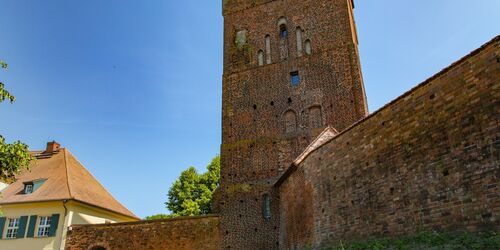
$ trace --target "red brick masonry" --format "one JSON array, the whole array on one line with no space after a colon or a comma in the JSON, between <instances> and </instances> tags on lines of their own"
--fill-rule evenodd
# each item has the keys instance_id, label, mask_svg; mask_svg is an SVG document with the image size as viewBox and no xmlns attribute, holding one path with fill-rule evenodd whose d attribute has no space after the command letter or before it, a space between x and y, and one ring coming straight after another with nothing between
<instances>
[{"instance_id":1,"label":"red brick masonry","mask_svg":"<svg viewBox=\"0 0 500 250\"><path fill-rule=\"evenodd\" d=\"M500 229L500 53L500 38L497 37L487 44L353 126L347 129L311 154L297 166L293 166L277 183L280 190L280 248L285 249L328 246L344 240L415 233L418 229L439 230L467 230L471 231Z\"/></svg>"},{"instance_id":2,"label":"red brick masonry","mask_svg":"<svg viewBox=\"0 0 500 250\"><path fill-rule=\"evenodd\" d=\"M72 230L67 233L66 250L85 250L100 246L109 249L117 250L136 249L180 250L187 249L218 249L220 240L219 235L219 220L218 216L205 216L201 217L190 217L174 219L111 224L91 225L72 226Z\"/></svg>"}]
</instances>

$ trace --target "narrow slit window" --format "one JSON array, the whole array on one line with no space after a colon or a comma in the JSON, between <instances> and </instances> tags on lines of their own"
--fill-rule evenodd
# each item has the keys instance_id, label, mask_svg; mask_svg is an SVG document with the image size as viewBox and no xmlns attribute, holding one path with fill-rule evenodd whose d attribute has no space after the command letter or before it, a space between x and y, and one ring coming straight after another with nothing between
<instances>
[{"instance_id":1,"label":"narrow slit window","mask_svg":"<svg viewBox=\"0 0 500 250\"><path fill-rule=\"evenodd\" d=\"M271 55L271 45L270 36L268 35L266 35L265 40L266 59L266 63L269 64L273 63L272 62Z\"/></svg>"},{"instance_id":2,"label":"narrow slit window","mask_svg":"<svg viewBox=\"0 0 500 250\"><path fill-rule=\"evenodd\" d=\"M291 83L294 87L295 86L299 85L301 81L300 76L298 71L295 71L290 73L291 77Z\"/></svg>"},{"instance_id":3,"label":"narrow slit window","mask_svg":"<svg viewBox=\"0 0 500 250\"><path fill-rule=\"evenodd\" d=\"M264 52L261 50L259 50L258 55L258 64L259 66L263 66L264 64Z\"/></svg>"},{"instance_id":4,"label":"narrow slit window","mask_svg":"<svg viewBox=\"0 0 500 250\"><path fill-rule=\"evenodd\" d=\"M312 49L311 42L310 40L306 40L305 43L305 52L307 55L311 55L312 53Z\"/></svg>"},{"instance_id":5,"label":"narrow slit window","mask_svg":"<svg viewBox=\"0 0 500 250\"><path fill-rule=\"evenodd\" d=\"M297 53L297 56L301 57L303 52L302 35L303 31L302 30L300 27L297 27L296 34Z\"/></svg>"},{"instance_id":6,"label":"narrow slit window","mask_svg":"<svg viewBox=\"0 0 500 250\"><path fill-rule=\"evenodd\" d=\"M263 197L263 217L265 220L269 220L271 217L271 209L270 198L269 194L264 194Z\"/></svg>"}]
</instances>

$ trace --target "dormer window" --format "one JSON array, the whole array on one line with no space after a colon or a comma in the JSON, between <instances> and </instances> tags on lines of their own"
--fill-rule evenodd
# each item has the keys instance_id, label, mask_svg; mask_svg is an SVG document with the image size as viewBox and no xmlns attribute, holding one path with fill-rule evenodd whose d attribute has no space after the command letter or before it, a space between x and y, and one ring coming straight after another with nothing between
<instances>
[{"instance_id":1,"label":"dormer window","mask_svg":"<svg viewBox=\"0 0 500 250\"><path fill-rule=\"evenodd\" d=\"M47 179L39 179L31 181L25 182L24 183L24 188L22 193L27 195L35 192L44 184Z\"/></svg>"},{"instance_id":2,"label":"dormer window","mask_svg":"<svg viewBox=\"0 0 500 250\"><path fill-rule=\"evenodd\" d=\"M26 183L24 189L24 194L29 194L33 193L33 183Z\"/></svg>"}]
</instances>

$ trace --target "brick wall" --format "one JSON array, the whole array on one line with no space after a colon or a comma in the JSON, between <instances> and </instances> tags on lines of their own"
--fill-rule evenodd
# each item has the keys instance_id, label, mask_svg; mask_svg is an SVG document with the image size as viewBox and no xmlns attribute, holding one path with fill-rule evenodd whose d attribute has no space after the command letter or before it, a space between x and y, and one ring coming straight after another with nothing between
<instances>
[{"instance_id":1,"label":"brick wall","mask_svg":"<svg viewBox=\"0 0 500 250\"><path fill-rule=\"evenodd\" d=\"M280 182L280 243L282 248L332 245L344 240L415 233L418 229L439 230L500 230L500 224L500 49L500 38L498 37L489 43L347 130L311 154Z\"/></svg>"},{"instance_id":2,"label":"brick wall","mask_svg":"<svg viewBox=\"0 0 500 250\"><path fill-rule=\"evenodd\" d=\"M339 130L344 129L367 115L365 96L362 84L357 45L355 41L350 0L224 0L224 61L222 121L221 172L221 188L217 198L221 219L222 248L243 249L269 249L278 248L279 224L279 196L271 186L290 163L326 125L332 125ZM262 206L265 195L271 195L271 219L263 218ZM297 85L291 85L291 72L299 72L301 80ZM288 36L280 36L280 26L286 22ZM259 50L265 54L264 65L259 65ZM311 41L312 53L306 53L305 41ZM297 39L297 30L301 30L302 40ZM269 36L269 51L266 45L265 36Z\"/></svg>"},{"instance_id":3,"label":"brick wall","mask_svg":"<svg viewBox=\"0 0 500 250\"><path fill-rule=\"evenodd\" d=\"M129 249L133 250L138 249L178 250L191 249L219 249L219 218L216 216L206 216L202 217L189 217L176 219L110 224L72 226L72 230L67 233L66 250L87 250L97 246L101 246L107 249Z\"/></svg>"}]
</instances>

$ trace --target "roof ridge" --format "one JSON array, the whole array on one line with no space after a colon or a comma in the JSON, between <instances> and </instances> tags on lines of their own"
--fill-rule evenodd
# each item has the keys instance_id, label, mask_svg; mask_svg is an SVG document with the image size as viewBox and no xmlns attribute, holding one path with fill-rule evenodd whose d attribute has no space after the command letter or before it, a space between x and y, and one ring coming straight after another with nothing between
<instances>
[{"instance_id":1,"label":"roof ridge","mask_svg":"<svg viewBox=\"0 0 500 250\"><path fill-rule=\"evenodd\" d=\"M66 177L66 184L67 186L70 199L74 199L74 198L71 192L71 185L69 183L69 166L67 158L68 150L64 148L60 149L64 151L64 161Z\"/></svg>"}]
</instances>

